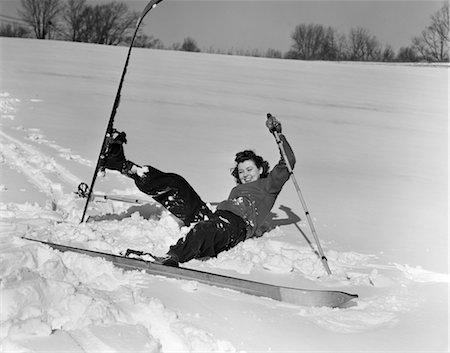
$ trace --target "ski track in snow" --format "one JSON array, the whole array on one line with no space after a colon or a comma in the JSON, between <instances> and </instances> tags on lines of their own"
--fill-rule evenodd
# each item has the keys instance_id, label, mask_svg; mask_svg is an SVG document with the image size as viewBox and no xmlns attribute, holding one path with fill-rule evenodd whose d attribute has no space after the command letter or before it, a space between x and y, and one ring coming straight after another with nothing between
<instances>
[{"instance_id":1,"label":"ski track in snow","mask_svg":"<svg viewBox=\"0 0 450 353\"><path fill-rule=\"evenodd\" d=\"M73 153L70 148L65 148L57 144L53 141L47 139L40 129L36 128L30 128L26 129L21 126L19 126L15 129L27 132L27 139L36 143L45 145L57 151L60 157L69 160L74 161L87 166L92 166L93 162ZM17 98L12 98L10 94L5 92L0 92L0 118L5 119L14 120L15 118L16 106L21 103L21 100ZM38 99L30 99L30 102L42 102Z\"/></svg>"},{"instance_id":2,"label":"ski track in snow","mask_svg":"<svg viewBox=\"0 0 450 353\"><path fill-rule=\"evenodd\" d=\"M57 151L60 157L69 160L77 162L83 165L91 167L93 165L92 161L83 158L79 155L73 153L70 148L65 148L57 144L53 141L48 140L45 136L40 129L34 128L28 128L27 139L34 142L39 144L43 144ZM23 129L22 127L18 127L18 129Z\"/></svg>"},{"instance_id":3,"label":"ski track in snow","mask_svg":"<svg viewBox=\"0 0 450 353\"><path fill-rule=\"evenodd\" d=\"M41 192L49 196L52 205L48 207L58 208L59 212L67 218L70 215L72 219L77 218L79 213L78 206L74 204L75 197L72 192L63 191L65 187L74 191L79 183L79 178L73 174L54 159L30 144L20 141L0 129L0 163L24 175L28 181L32 184ZM47 146L57 151L60 157L88 166L92 165L91 161L84 159L80 156L72 153L71 149L62 147L47 139L40 129L34 128L26 129L20 126L16 130L23 131L27 134L25 139L34 143ZM1 117L14 120L16 110L16 106L20 103L19 99L12 98L9 93L2 92L0 95L0 109ZM8 191L7 185L1 185L1 191ZM33 103L41 100L32 99Z\"/></svg>"},{"instance_id":4,"label":"ski track in snow","mask_svg":"<svg viewBox=\"0 0 450 353\"><path fill-rule=\"evenodd\" d=\"M16 98L12 98L9 93L1 92L0 93L0 116L3 120L4 119L14 120L15 116L16 115L12 114L16 112L16 105L20 103L20 100Z\"/></svg>"},{"instance_id":5,"label":"ski track in snow","mask_svg":"<svg viewBox=\"0 0 450 353\"><path fill-rule=\"evenodd\" d=\"M67 184L74 190L78 184L78 178L54 160L30 145L22 142L8 135L4 132L0 130L0 143L2 159L9 167L25 175L28 180L39 190L50 197L51 201L62 210L69 212L73 209L69 206L75 197L70 193L65 193L64 188L61 182ZM55 182L55 179L60 182Z\"/></svg>"}]
</instances>

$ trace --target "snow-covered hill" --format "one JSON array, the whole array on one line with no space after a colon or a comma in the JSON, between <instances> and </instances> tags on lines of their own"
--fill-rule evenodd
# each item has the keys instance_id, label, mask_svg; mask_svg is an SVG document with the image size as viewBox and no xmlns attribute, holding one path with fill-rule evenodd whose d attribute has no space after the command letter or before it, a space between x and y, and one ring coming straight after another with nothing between
<instances>
[{"instance_id":1,"label":"snow-covered hill","mask_svg":"<svg viewBox=\"0 0 450 353\"><path fill-rule=\"evenodd\" d=\"M123 272L104 261L70 253L63 254L20 238L25 235L117 254L127 247L162 253L188 229L179 227L165 210L151 202L152 216L148 220L136 213L127 218L78 225L84 202L73 193L81 181L89 182L115 95L127 48L59 42L1 38L0 138L1 152L0 208L1 342L3 351L106 352L247 351L448 351L448 67L309 62L134 49L115 126L128 132L127 158L184 175L207 201L215 202L227 197L234 182L229 173L236 152L250 147L274 164L278 158L277 146L264 126L267 111L281 120L298 160L295 172L312 215L333 274L328 277L307 241L313 241L294 187L289 183L282 192L273 211L272 230L261 238L249 240L213 260L190 262L187 266L222 274L297 287L337 289L359 294L358 305L347 309L297 307L194 283L149 276L138 272ZM97 182L97 192L144 197L131 182L113 171ZM129 205L116 202L95 202L90 214L121 214Z\"/></svg>"}]
</instances>

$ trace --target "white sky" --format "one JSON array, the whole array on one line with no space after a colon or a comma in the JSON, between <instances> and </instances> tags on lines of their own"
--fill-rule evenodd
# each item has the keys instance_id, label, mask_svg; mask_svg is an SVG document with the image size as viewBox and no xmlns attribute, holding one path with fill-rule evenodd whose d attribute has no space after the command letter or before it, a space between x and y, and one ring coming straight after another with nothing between
<instances>
[{"instance_id":1,"label":"white sky","mask_svg":"<svg viewBox=\"0 0 450 353\"><path fill-rule=\"evenodd\" d=\"M303 23L312 23L335 27L339 32L347 34L350 29L359 26L367 28L371 34L376 36L383 45L389 44L396 50L402 46L410 45L412 37L417 36L430 22L430 18L442 5L444 1L421 0L417 1L399 0L395 1L369 0L345 1L337 0L197 0L164 0L158 7L150 12L144 23L146 33L162 40L166 47L176 42L181 42L188 36L193 37L202 49L212 47L216 49L264 49L271 48L286 52L291 44L290 36L296 25ZM0 0L2 14L17 16L17 9L20 5L20 0ZM142 11L148 0L130 0L125 2L132 10ZM88 2L109 2L113 0L100 0Z\"/></svg>"}]
</instances>

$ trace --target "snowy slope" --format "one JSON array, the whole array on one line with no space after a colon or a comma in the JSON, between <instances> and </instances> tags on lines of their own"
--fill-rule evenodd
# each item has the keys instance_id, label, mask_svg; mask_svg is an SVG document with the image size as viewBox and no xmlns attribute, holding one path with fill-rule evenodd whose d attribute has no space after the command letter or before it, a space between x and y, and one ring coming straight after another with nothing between
<instances>
[{"instance_id":1,"label":"snowy slope","mask_svg":"<svg viewBox=\"0 0 450 353\"><path fill-rule=\"evenodd\" d=\"M277 146L263 124L267 111L279 117L297 156L296 173L333 273L329 278L306 240L313 242L295 190L289 182L274 208L273 229L262 238L250 240L208 262L192 261L186 266L245 278L307 288L332 288L361 294L356 307L343 310L297 307L188 282L169 280L138 273L125 273L100 260L68 253L62 254L19 238L24 235L115 253L128 247L162 253L188 229L179 227L166 211L152 203L153 217L144 220L137 212L130 218L78 225L83 205L73 192L81 181L89 182L125 58L126 48L48 41L2 39L0 105L1 219L1 347L6 351L62 351L86 352L163 351L392 351L399 350L444 351L448 349L448 114L447 109L448 67L293 61L134 49L115 126L128 132L127 157L136 162L183 174L206 200L213 202L225 199L234 182L229 174L235 152L252 147L274 164L278 158ZM97 191L141 196L130 181L111 171L97 182ZM91 214L121 213L129 206L122 203L96 202Z\"/></svg>"}]
</instances>

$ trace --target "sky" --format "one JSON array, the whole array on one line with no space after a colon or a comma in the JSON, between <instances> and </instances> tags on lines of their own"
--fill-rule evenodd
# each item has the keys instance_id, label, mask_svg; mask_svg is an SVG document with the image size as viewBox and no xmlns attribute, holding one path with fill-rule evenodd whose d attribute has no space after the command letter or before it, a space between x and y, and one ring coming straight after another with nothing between
<instances>
[{"instance_id":1,"label":"sky","mask_svg":"<svg viewBox=\"0 0 450 353\"><path fill-rule=\"evenodd\" d=\"M143 29L147 34L160 39L166 47L176 43L182 43L185 37L193 37L202 51L210 48L226 50L231 49L249 50L254 49L265 50L270 48L286 52L292 44L291 34L297 25L311 23L334 27L341 33L348 34L350 29L360 26L368 29L372 35L376 36L383 46L389 44L396 50L403 46L409 46L413 37L418 35L429 25L431 16L442 7L444 1L423 0L419 1L399 0L395 1L371 0L308 0L165 0L145 17ZM17 16L17 9L20 5L20 0L0 0L2 15ZM147 3L147 0L136 0L132 1L124 1L130 9L141 12ZM107 0L91 1L91 3L111 2Z\"/></svg>"}]
</instances>

